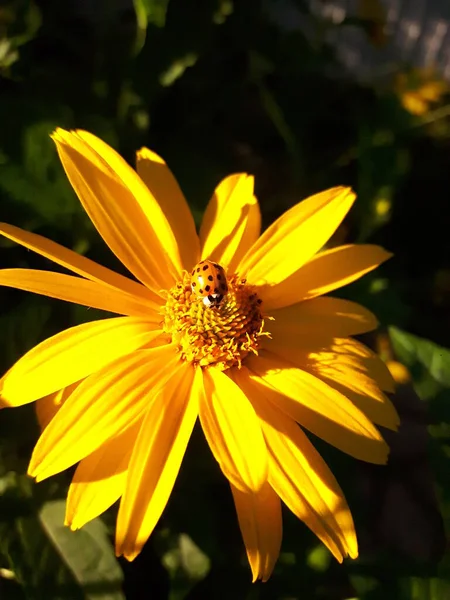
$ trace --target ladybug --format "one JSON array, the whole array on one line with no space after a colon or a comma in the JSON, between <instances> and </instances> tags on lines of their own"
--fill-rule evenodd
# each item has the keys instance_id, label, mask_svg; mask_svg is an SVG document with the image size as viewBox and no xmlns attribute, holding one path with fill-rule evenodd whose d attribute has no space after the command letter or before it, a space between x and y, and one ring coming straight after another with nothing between
<instances>
[{"instance_id":1,"label":"ladybug","mask_svg":"<svg viewBox=\"0 0 450 600\"><path fill-rule=\"evenodd\" d=\"M220 265L209 260L203 260L195 266L191 273L191 287L192 291L197 298L201 298L205 306L210 307L215 306L219 306L223 298L228 293L228 285L226 275L224 269Z\"/></svg>"}]
</instances>

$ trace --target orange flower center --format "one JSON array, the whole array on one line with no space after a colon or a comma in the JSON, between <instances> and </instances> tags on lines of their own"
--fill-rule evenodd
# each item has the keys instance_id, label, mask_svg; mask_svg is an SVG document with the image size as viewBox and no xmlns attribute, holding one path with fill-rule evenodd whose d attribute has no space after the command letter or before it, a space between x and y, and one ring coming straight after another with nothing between
<instances>
[{"instance_id":1,"label":"orange flower center","mask_svg":"<svg viewBox=\"0 0 450 600\"><path fill-rule=\"evenodd\" d=\"M163 309L163 329L178 347L183 359L205 367L212 365L222 371L234 366L240 367L244 359L251 352L257 355L261 336L269 336L268 332L264 331L264 320L261 310L262 301L258 297L253 286L247 285L246 281L235 275L228 277L228 292L218 306L206 307L202 300L191 292L190 275L185 273L183 279L169 291L166 303Z\"/></svg>"}]
</instances>

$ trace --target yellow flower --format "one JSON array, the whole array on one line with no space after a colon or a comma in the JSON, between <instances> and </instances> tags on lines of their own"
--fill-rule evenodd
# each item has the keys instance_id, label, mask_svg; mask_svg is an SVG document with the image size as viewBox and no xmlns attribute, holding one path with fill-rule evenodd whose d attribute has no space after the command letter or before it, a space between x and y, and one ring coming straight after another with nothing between
<instances>
[{"instance_id":1,"label":"yellow flower","mask_svg":"<svg viewBox=\"0 0 450 600\"><path fill-rule=\"evenodd\" d=\"M308 198L286 212L260 236L260 211L253 190L253 178L245 174L232 175L219 184L206 210L198 236L187 204L170 170L159 156L144 147L137 155L137 173L108 145L87 132L57 130L53 136L65 171L82 204L101 236L135 279L122 276L47 239L2 223L0 233L48 258L78 276L25 269L0 270L1 284L122 315L72 327L35 346L0 379L2 406L18 406L37 400L37 411L43 430L32 456L29 472L38 482L79 462L68 494L66 523L77 530L121 498L116 531L116 552L132 560L138 554L155 527L168 500L197 417L213 454L230 484L254 580L269 578L278 557L282 536L281 501L319 537L337 559L357 556L357 541L351 514L337 481L299 425L360 460L383 464L389 451L374 423L396 430L398 415L381 389L392 391L392 379L380 358L351 337L377 327L373 314L355 303L322 295L363 276L390 256L384 249L369 245L348 245L321 251L356 199L350 188L337 187ZM219 306L208 307L190 288L191 269L202 259L214 260L226 269L229 289Z\"/></svg>"},{"instance_id":2,"label":"yellow flower","mask_svg":"<svg viewBox=\"0 0 450 600\"><path fill-rule=\"evenodd\" d=\"M401 103L405 110L414 115L421 116L429 112L431 105L439 102L448 91L448 86L446 82L439 77L433 69L428 68L426 69L415 69L408 73L402 73L398 74L395 84L395 88Z\"/></svg>"}]
</instances>

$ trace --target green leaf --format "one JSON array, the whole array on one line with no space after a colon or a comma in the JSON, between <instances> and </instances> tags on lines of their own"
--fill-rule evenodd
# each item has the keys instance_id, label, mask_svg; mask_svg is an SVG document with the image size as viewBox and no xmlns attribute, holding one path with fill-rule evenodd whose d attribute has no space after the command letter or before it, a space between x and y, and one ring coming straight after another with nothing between
<instances>
[{"instance_id":1,"label":"green leaf","mask_svg":"<svg viewBox=\"0 0 450 600\"><path fill-rule=\"evenodd\" d=\"M39 520L34 506L35 502L32 493L31 481L27 476L21 476L11 477L7 475L1 479L3 484L0 489L0 556L1 566L7 570L10 581L16 583L16 599L23 598L35 600L61 600L69 598L76 600L83 600L83 595L81 588L76 583L67 567L59 560L55 550L45 534Z\"/></svg>"},{"instance_id":2,"label":"green leaf","mask_svg":"<svg viewBox=\"0 0 450 600\"><path fill-rule=\"evenodd\" d=\"M125 600L122 590L123 575L119 565L114 555L112 545L108 537L106 527L100 519L94 520L78 531L74 532L64 525L65 507L65 500L57 500L45 503L40 512L39 517L44 529L63 560L85 593L85 598L89 600Z\"/></svg>"},{"instance_id":3,"label":"green leaf","mask_svg":"<svg viewBox=\"0 0 450 600\"><path fill-rule=\"evenodd\" d=\"M395 327L390 327L389 330L394 350L401 361L407 366L413 369L418 364L426 368L433 379L444 387L450 387L450 350L440 346L430 341L408 333Z\"/></svg>"},{"instance_id":4,"label":"green leaf","mask_svg":"<svg viewBox=\"0 0 450 600\"><path fill-rule=\"evenodd\" d=\"M148 25L152 24L160 28L164 27L165 24L168 0L133 0L134 7L136 18L137 30L135 44L135 54L138 54L142 49L144 47Z\"/></svg>"}]
</instances>

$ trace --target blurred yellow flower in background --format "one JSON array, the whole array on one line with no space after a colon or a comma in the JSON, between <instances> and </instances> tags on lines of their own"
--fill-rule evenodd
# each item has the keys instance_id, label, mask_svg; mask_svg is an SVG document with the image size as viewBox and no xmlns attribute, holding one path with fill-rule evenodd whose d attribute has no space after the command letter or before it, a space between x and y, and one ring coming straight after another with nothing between
<instances>
[{"instance_id":1,"label":"blurred yellow flower in background","mask_svg":"<svg viewBox=\"0 0 450 600\"><path fill-rule=\"evenodd\" d=\"M6 224L0 225L0 233L71 271L75 275L26 269L0 270L0 284L107 311L120 316L77 325L46 340L28 352L0 379L1 406L12 407L35 401L43 432L30 459L29 474L39 482L79 462L68 493L66 523L76 530L120 500L116 534L116 552L132 560L138 554L155 527L168 501L197 417L213 455L230 484L254 580L268 580L278 557L282 535L281 501L319 537L338 561L359 554L351 512L337 481L301 427L356 458L378 464L387 462L388 448L374 424L396 430L399 418L385 392L394 389L391 375L379 357L351 336L374 329L378 322L368 310L352 302L323 295L360 278L391 256L383 248L370 245L348 245L322 250L356 200L350 188L335 187L294 205L260 236L261 217L251 175L230 175L219 184L206 210L198 235L185 197L163 159L145 147L137 153L137 173L106 143L86 132L57 130L53 135L64 169L86 212L111 250L135 278L124 277L47 239ZM194 285L203 260L222 266L227 273L228 289L211 307Z\"/></svg>"},{"instance_id":2,"label":"blurred yellow flower in background","mask_svg":"<svg viewBox=\"0 0 450 600\"><path fill-rule=\"evenodd\" d=\"M443 80L439 76L434 69L428 68L426 69L413 69L408 73L402 72L397 75L395 85L396 92L403 107L409 112L414 115L421 116L429 112L431 105L438 103L449 90L447 83Z\"/></svg>"}]
</instances>

